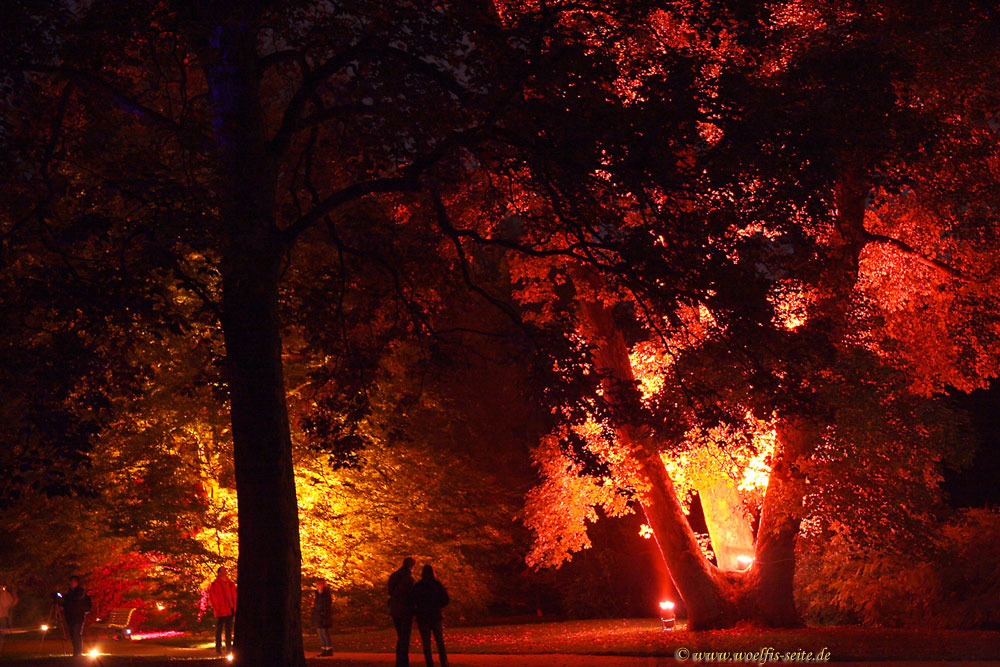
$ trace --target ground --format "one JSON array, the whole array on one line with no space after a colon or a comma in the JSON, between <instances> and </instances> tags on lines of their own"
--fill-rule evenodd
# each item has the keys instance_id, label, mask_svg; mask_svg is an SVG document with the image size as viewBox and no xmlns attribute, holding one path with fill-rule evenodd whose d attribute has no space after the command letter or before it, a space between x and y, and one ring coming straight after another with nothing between
<instances>
[{"instance_id":1,"label":"ground","mask_svg":"<svg viewBox=\"0 0 1000 667\"><path fill-rule=\"evenodd\" d=\"M767 631L750 628L692 634L682 628L661 632L658 620L626 619L446 628L446 637L453 667L645 667L683 664L674 657L682 647L691 653L685 662L710 662L699 652L756 652L770 647L775 655L798 651L829 651L829 660L839 665L877 662L883 667L899 664L943 665L975 660L977 665L1000 664L1000 633L925 629L896 630L849 627L829 627L782 631ZM183 663L186 667L219 666L227 663L214 659L213 640L207 633L166 639L125 642L87 638L87 649L95 642L102 656L80 662L108 667L142 666ZM315 635L306 636L307 654L315 667L363 667L392 665L393 633L388 629L347 631L334 636L335 658L316 658ZM60 639L34 632L8 636L0 652L0 660L15 665L72 665L69 658L56 657L64 647ZM411 665L423 663L415 632Z\"/></svg>"}]
</instances>

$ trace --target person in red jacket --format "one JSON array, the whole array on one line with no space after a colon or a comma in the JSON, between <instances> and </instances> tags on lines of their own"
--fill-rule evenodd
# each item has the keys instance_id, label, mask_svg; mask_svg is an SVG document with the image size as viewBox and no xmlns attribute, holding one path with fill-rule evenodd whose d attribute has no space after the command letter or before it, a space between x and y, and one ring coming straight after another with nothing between
<instances>
[{"instance_id":1,"label":"person in red jacket","mask_svg":"<svg viewBox=\"0 0 1000 667\"><path fill-rule=\"evenodd\" d=\"M233 620L236 608L237 589L235 583L229 579L225 567L218 567L217 576L208 589L208 595L216 620L216 653L222 656L222 632L225 627L225 645L227 654L231 651L233 628Z\"/></svg>"}]
</instances>

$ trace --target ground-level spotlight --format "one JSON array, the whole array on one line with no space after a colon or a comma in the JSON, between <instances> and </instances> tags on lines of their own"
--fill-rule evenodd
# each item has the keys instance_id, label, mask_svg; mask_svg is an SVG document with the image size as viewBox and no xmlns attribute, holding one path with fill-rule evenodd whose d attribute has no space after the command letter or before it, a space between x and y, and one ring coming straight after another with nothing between
<instances>
[{"instance_id":1,"label":"ground-level spotlight","mask_svg":"<svg viewBox=\"0 0 1000 667\"><path fill-rule=\"evenodd\" d=\"M674 611L675 603L671 601L668 600L659 602L661 624L661 629L666 630L674 628L675 624L675 616Z\"/></svg>"},{"instance_id":2,"label":"ground-level spotlight","mask_svg":"<svg viewBox=\"0 0 1000 667\"><path fill-rule=\"evenodd\" d=\"M99 655L99 651L96 647L92 649L91 649L88 654L91 658L97 658Z\"/></svg>"},{"instance_id":3,"label":"ground-level spotlight","mask_svg":"<svg viewBox=\"0 0 1000 667\"><path fill-rule=\"evenodd\" d=\"M229 653L226 657L227 661L232 662L234 659L234 655L233 653Z\"/></svg>"},{"instance_id":4,"label":"ground-level spotlight","mask_svg":"<svg viewBox=\"0 0 1000 667\"><path fill-rule=\"evenodd\" d=\"M46 632L49 630L49 626L44 624L40 626L41 631Z\"/></svg>"},{"instance_id":5,"label":"ground-level spotlight","mask_svg":"<svg viewBox=\"0 0 1000 667\"><path fill-rule=\"evenodd\" d=\"M741 556L737 556L737 563L741 571L742 570L746 570L752 565L754 561L754 557L743 555L739 555Z\"/></svg>"},{"instance_id":6,"label":"ground-level spotlight","mask_svg":"<svg viewBox=\"0 0 1000 667\"><path fill-rule=\"evenodd\" d=\"M163 604L161 603L157 603L156 605L156 609L159 611L163 611L165 608Z\"/></svg>"}]
</instances>

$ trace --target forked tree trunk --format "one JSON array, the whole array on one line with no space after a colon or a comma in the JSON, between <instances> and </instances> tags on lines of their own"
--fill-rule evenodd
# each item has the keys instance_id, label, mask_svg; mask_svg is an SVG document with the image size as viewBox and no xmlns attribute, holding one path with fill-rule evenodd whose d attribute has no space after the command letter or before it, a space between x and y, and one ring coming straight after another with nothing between
<instances>
[{"instance_id":1,"label":"forked tree trunk","mask_svg":"<svg viewBox=\"0 0 1000 667\"><path fill-rule=\"evenodd\" d=\"M735 622L736 616L729 585L714 566L705 558L683 511L672 482L658 454L648 452L648 443L637 442L624 429L618 429L619 440L633 452L650 487L639 504L650 527L676 589L681 596L687 611L689 629L696 630L726 627Z\"/></svg>"},{"instance_id":2,"label":"forked tree trunk","mask_svg":"<svg viewBox=\"0 0 1000 667\"><path fill-rule=\"evenodd\" d=\"M279 277L286 249L275 223L276 176L273 160L268 150L259 98L256 46L256 3L238 1L209 3L175 0L187 33L197 54L207 82L217 156L215 193L218 199L220 229L216 230L222 262L222 324L226 347L239 519L238 591L235 630L235 654L238 665L305 666L301 630L300 543L289 424L283 377L278 302Z\"/></svg>"},{"instance_id":3,"label":"forked tree trunk","mask_svg":"<svg viewBox=\"0 0 1000 667\"><path fill-rule=\"evenodd\" d=\"M730 627L742 620L777 627L799 626L802 622L795 608L792 584L794 573L794 546L800 518L794 508L801 507L802 497L796 466L784 462L798 461L798 452L809 447L808 433L803 433L801 439L783 445L772 472L774 483L768 485L755 554L755 562L747 572L723 572L709 563L701 551L682 507L671 479L645 426L620 422L615 428L620 442L633 456L649 488L642 497L641 506L673 581L687 608L689 629L696 630ZM581 320L594 347L594 362L602 376L606 398L619 409L619 414L633 414L638 395L626 345L609 309L587 290L596 292L596 279L580 270L573 277L577 285Z\"/></svg>"},{"instance_id":4,"label":"forked tree trunk","mask_svg":"<svg viewBox=\"0 0 1000 667\"><path fill-rule=\"evenodd\" d=\"M686 605L689 627L697 630L731 625L732 611L724 580L703 555L677 496L674 486L644 425L617 423L616 431L620 444L632 454L648 488L641 499L640 504L674 584ZM610 310L595 297L580 290L596 290L595 279L579 270L574 277L578 290L578 300L581 319L594 346L594 362L601 374L606 398L625 415L639 401L627 348L621 333L614 324Z\"/></svg>"}]
</instances>

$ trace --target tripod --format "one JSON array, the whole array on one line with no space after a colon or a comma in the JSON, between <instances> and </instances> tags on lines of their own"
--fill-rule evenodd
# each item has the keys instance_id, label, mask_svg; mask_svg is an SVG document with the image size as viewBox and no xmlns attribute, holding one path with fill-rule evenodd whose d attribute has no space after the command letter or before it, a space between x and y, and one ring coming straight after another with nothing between
<instances>
[{"instance_id":1,"label":"tripod","mask_svg":"<svg viewBox=\"0 0 1000 667\"><path fill-rule=\"evenodd\" d=\"M49 630L57 626L60 630L60 646L61 652L65 653L68 639L68 632L59 599L53 601L49 614L47 623L41 627L43 632L39 647L39 653L42 652L44 642Z\"/></svg>"}]
</instances>

